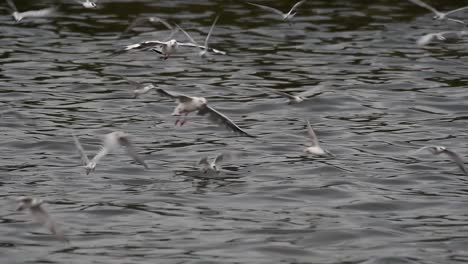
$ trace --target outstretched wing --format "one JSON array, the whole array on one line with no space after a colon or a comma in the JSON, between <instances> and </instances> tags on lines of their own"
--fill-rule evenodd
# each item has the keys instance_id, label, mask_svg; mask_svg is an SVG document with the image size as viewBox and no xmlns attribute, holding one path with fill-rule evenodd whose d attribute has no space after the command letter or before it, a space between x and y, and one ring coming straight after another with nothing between
<instances>
[{"instance_id":1,"label":"outstretched wing","mask_svg":"<svg viewBox=\"0 0 468 264\"><path fill-rule=\"evenodd\" d=\"M219 18L219 16L218 14L213 22L204 43L205 47L208 47L208 42L214 28L214 27L216 24Z\"/></svg>"},{"instance_id":2,"label":"outstretched wing","mask_svg":"<svg viewBox=\"0 0 468 264\"><path fill-rule=\"evenodd\" d=\"M419 6L427 9L438 15L439 13L440 15L440 12L431 6L427 4L420 0L407 0Z\"/></svg>"},{"instance_id":3,"label":"outstretched wing","mask_svg":"<svg viewBox=\"0 0 468 264\"><path fill-rule=\"evenodd\" d=\"M131 30L137 26L142 24L146 22L150 22L151 23L155 22L159 22L172 31L173 29L171 25L169 23L162 19L158 17L154 16L150 17L139 17L135 18L125 30L121 33L120 37L126 36Z\"/></svg>"},{"instance_id":4,"label":"outstretched wing","mask_svg":"<svg viewBox=\"0 0 468 264\"><path fill-rule=\"evenodd\" d=\"M18 11L13 1L11 0L6 0L7 4L9 5L13 12L18 12Z\"/></svg>"},{"instance_id":5,"label":"outstretched wing","mask_svg":"<svg viewBox=\"0 0 468 264\"><path fill-rule=\"evenodd\" d=\"M41 205L37 205L30 208L30 210L36 222L40 223L40 224L45 226L56 238L62 241L68 242L68 240L65 236L63 232L59 229L58 228L56 224L51 218L47 212Z\"/></svg>"},{"instance_id":6,"label":"outstretched wing","mask_svg":"<svg viewBox=\"0 0 468 264\"><path fill-rule=\"evenodd\" d=\"M228 153L223 153L221 154L216 157L214 162L216 165L222 163L231 159L232 157L232 155Z\"/></svg>"},{"instance_id":7,"label":"outstretched wing","mask_svg":"<svg viewBox=\"0 0 468 264\"><path fill-rule=\"evenodd\" d=\"M43 17L52 15L56 12L56 8L54 7L50 7L52 8L47 8L38 10L34 10L23 12L21 13L23 17Z\"/></svg>"},{"instance_id":8,"label":"outstretched wing","mask_svg":"<svg viewBox=\"0 0 468 264\"><path fill-rule=\"evenodd\" d=\"M246 3L251 5L256 6L264 10L272 12L280 15L281 16L285 15L284 14L283 12L277 9L267 6L262 5L249 2L246 2Z\"/></svg>"},{"instance_id":9,"label":"outstretched wing","mask_svg":"<svg viewBox=\"0 0 468 264\"><path fill-rule=\"evenodd\" d=\"M90 161L77 137L74 134L73 136L73 140L74 138L75 145L80 155L81 160L83 165L87 165Z\"/></svg>"},{"instance_id":10,"label":"outstretched wing","mask_svg":"<svg viewBox=\"0 0 468 264\"><path fill-rule=\"evenodd\" d=\"M239 127L231 120L226 116L213 108L205 104L197 113L199 115L207 116L208 119L213 122L217 124L222 125L227 129L239 135L243 136L252 137L256 137L249 134L244 131Z\"/></svg>"},{"instance_id":11,"label":"outstretched wing","mask_svg":"<svg viewBox=\"0 0 468 264\"><path fill-rule=\"evenodd\" d=\"M158 94L164 97L167 97L172 99L177 100L182 103L184 103L189 102L193 100L191 97L183 95L176 94L172 94L164 90L164 89L159 88L156 90Z\"/></svg>"},{"instance_id":12,"label":"outstretched wing","mask_svg":"<svg viewBox=\"0 0 468 264\"><path fill-rule=\"evenodd\" d=\"M223 51L208 47L208 48L204 46L198 45L191 42L187 43L182 43L178 42L178 45L181 46L191 47L203 49L207 49L210 52L217 54L226 55L226 53L227 52Z\"/></svg>"},{"instance_id":13,"label":"outstretched wing","mask_svg":"<svg viewBox=\"0 0 468 264\"><path fill-rule=\"evenodd\" d=\"M447 149L443 152L446 154L452 159L463 172L467 175L468 175L468 170L465 168L464 163L464 162L460 156L456 153L450 150Z\"/></svg>"},{"instance_id":14,"label":"outstretched wing","mask_svg":"<svg viewBox=\"0 0 468 264\"><path fill-rule=\"evenodd\" d=\"M309 120L307 120L307 129L308 135L311 141L312 146L319 146L319 142L317 137L315 133L310 124Z\"/></svg>"},{"instance_id":15,"label":"outstretched wing","mask_svg":"<svg viewBox=\"0 0 468 264\"><path fill-rule=\"evenodd\" d=\"M289 14L290 14L296 10L299 6L303 4L306 0L302 0L298 2L292 7L288 13Z\"/></svg>"},{"instance_id":16,"label":"outstretched wing","mask_svg":"<svg viewBox=\"0 0 468 264\"><path fill-rule=\"evenodd\" d=\"M293 95L283 92L275 90L272 89L271 91L276 94L282 96L291 100L294 100L295 97Z\"/></svg>"},{"instance_id":17,"label":"outstretched wing","mask_svg":"<svg viewBox=\"0 0 468 264\"><path fill-rule=\"evenodd\" d=\"M149 168L142 158L138 155L132 143L128 137L120 137L119 140L120 144L126 148L126 151L127 153L133 160L142 165L147 169Z\"/></svg>"},{"instance_id":18,"label":"outstretched wing","mask_svg":"<svg viewBox=\"0 0 468 264\"><path fill-rule=\"evenodd\" d=\"M446 13L446 15L448 15L464 10L468 9L468 6L463 7L459 8L458 8L454 10L452 10Z\"/></svg>"},{"instance_id":19,"label":"outstretched wing","mask_svg":"<svg viewBox=\"0 0 468 264\"><path fill-rule=\"evenodd\" d=\"M177 28L183 32L185 36L189 39L189 41L195 45L195 47L200 47L198 48L203 49L204 47L199 45L188 33L177 24L176 23ZM189 43L185 43L183 44L188 44ZM187 46L189 45L185 45Z\"/></svg>"}]
</instances>

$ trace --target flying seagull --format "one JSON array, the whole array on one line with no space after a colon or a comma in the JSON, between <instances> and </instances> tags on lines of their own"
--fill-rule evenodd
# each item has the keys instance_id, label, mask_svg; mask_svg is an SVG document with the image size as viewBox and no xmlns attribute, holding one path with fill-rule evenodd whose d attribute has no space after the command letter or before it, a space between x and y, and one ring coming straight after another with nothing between
<instances>
[{"instance_id":1,"label":"flying seagull","mask_svg":"<svg viewBox=\"0 0 468 264\"><path fill-rule=\"evenodd\" d=\"M125 80L135 88L131 90L134 96L134 98L136 98L141 95L147 93L153 89L157 88L153 85L154 84L148 83L149 84L141 83L129 80Z\"/></svg>"},{"instance_id":2,"label":"flying seagull","mask_svg":"<svg viewBox=\"0 0 468 264\"><path fill-rule=\"evenodd\" d=\"M468 170L464 167L464 162L460 156L456 153L450 150L443 146L425 146L412 153L415 154L425 149L429 150L430 153L434 155L444 154L446 155L455 162L458 167L462 170L464 174L468 175Z\"/></svg>"},{"instance_id":3,"label":"flying seagull","mask_svg":"<svg viewBox=\"0 0 468 264\"><path fill-rule=\"evenodd\" d=\"M451 39L458 39L467 35L468 35L468 31L466 30L462 30L464 31L446 31L434 33L429 33L425 35L424 35L417 40L417 45L420 47L426 46L435 40L444 41Z\"/></svg>"},{"instance_id":4,"label":"flying seagull","mask_svg":"<svg viewBox=\"0 0 468 264\"><path fill-rule=\"evenodd\" d=\"M200 46L187 32L177 25L176 25L186 36L191 42L200 48L199 56L203 58L204 57L207 55L208 45L209 39L211 35L215 25L216 24L218 19L219 19L219 15L218 15L213 22L213 23L205 39L204 46Z\"/></svg>"},{"instance_id":5,"label":"flying seagull","mask_svg":"<svg viewBox=\"0 0 468 264\"><path fill-rule=\"evenodd\" d=\"M132 30L136 27L147 22L153 24L158 22L162 24L167 28L173 33L174 33L174 29L169 23L162 19L156 16L146 17L148 16L142 16L135 18L125 30L121 33L120 37L127 36L130 32ZM172 36L168 38L172 38Z\"/></svg>"},{"instance_id":6,"label":"flying seagull","mask_svg":"<svg viewBox=\"0 0 468 264\"><path fill-rule=\"evenodd\" d=\"M17 8L12 0L6 0L7 3L10 7L12 13L11 14L15 20L16 22L20 22L23 19L27 17L44 17L52 15L56 12L56 8L54 7L47 8L38 10L33 10L22 12L18 12Z\"/></svg>"},{"instance_id":7,"label":"flying seagull","mask_svg":"<svg viewBox=\"0 0 468 264\"><path fill-rule=\"evenodd\" d=\"M32 215L36 222L44 226L58 239L64 242L69 242L69 241L61 230L57 228L57 226L51 218L46 210L42 206L43 200L35 198L27 197L21 197L16 200L20 203L16 209L17 211L21 211L25 209L29 209Z\"/></svg>"},{"instance_id":8,"label":"flying seagull","mask_svg":"<svg viewBox=\"0 0 468 264\"><path fill-rule=\"evenodd\" d=\"M172 54L176 53L179 46L182 46L196 48L205 48L204 46L199 46L195 44L191 43L185 43L179 42L174 39L167 41L160 41L156 40L152 41L146 41L139 43L126 46L123 50L115 52L114 54L117 55L134 49L139 50L151 50L162 55L165 60L169 58ZM226 54L226 52L211 48L206 49L211 52L224 55Z\"/></svg>"},{"instance_id":9,"label":"flying seagull","mask_svg":"<svg viewBox=\"0 0 468 264\"><path fill-rule=\"evenodd\" d=\"M157 91L161 96L170 98L175 100L178 104L171 115L176 116L182 116L182 118L178 118L175 123L176 127L179 123L181 127L186 121L185 117L190 113L196 111L198 115L206 115L209 120L217 124L222 125L227 129L241 136L254 137L244 131L239 127L231 120L226 116L208 105L206 98L202 97L192 97L184 95L178 94L172 94L162 89L157 89Z\"/></svg>"},{"instance_id":10,"label":"flying seagull","mask_svg":"<svg viewBox=\"0 0 468 264\"><path fill-rule=\"evenodd\" d=\"M302 0L294 4L294 5L289 11L288 13L283 13L283 12L279 10L268 6L248 2L246 3L258 7L264 10L272 12L280 15L284 21L288 21L292 19L296 14L295 10L307 0Z\"/></svg>"},{"instance_id":11,"label":"flying seagull","mask_svg":"<svg viewBox=\"0 0 468 264\"><path fill-rule=\"evenodd\" d=\"M463 7L452 10L444 13L444 12L439 11L433 7L420 0L407 0L419 6L427 9L434 13L433 19L438 20L443 20L445 19L462 24L466 24L463 21L455 19L449 18L447 16L452 14L463 10L468 9L468 6Z\"/></svg>"},{"instance_id":12,"label":"flying seagull","mask_svg":"<svg viewBox=\"0 0 468 264\"><path fill-rule=\"evenodd\" d=\"M88 8L96 8L97 5L95 4L97 3L89 0L81 1L77 0L75 1L83 6L83 7Z\"/></svg>"},{"instance_id":13,"label":"flying seagull","mask_svg":"<svg viewBox=\"0 0 468 264\"><path fill-rule=\"evenodd\" d=\"M221 168L220 169L220 164L228 159L232 156L226 153L221 153L223 154L218 155L215 159L211 160L208 159L208 157L204 157L200 160L198 164L201 165L202 165L201 171L204 173L212 172L216 172L219 173Z\"/></svg>"},{"instance_id":14,"label":"flying seagull","mask_svg":"<svg viewBox=\"0 0 468 264\"><path fill-rule=\"evenodd\" d=\"M80 155L82 163L85 167L87 176L91 171L94 171L97 164L101 159L112 151L121 146L125 147L127 153L133 160L142 165L148 170L148 167L142 158L136 152L132 143L129 138L129 135L121 131L117 131L105 135L102 146L100 150L90 161L77 137L73 134L75 145Z\"/></svg>"},{"instance_id":15,"label":"flying seagull","mask_svg":"<svg viewBox=\"0 0 468 264\"><path fill-rule=\"evenodd\" d=\"M310 140L309 145L309 147L305 148L304 151L306 153L315 155L320 156L334 156L334 155L320 146L318 139L308 120L307 121L307 132Z\"/></svg>"}]
</instances>

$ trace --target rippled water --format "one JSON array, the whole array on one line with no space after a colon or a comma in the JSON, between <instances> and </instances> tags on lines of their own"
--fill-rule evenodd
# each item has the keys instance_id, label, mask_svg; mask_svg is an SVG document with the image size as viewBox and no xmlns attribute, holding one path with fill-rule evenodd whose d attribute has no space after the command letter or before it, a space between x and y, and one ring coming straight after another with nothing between
<instances>
[{"instance_id":1,"label":"rippled water","mask_svg":"<svg viewBox=\"0 0 468 264\"><path fill-rule=\"evenodd\" d=\"M60 4L61 13L55 18L28 19L16 24L8 14L6 5L2 5L0 49L1 106L1 176L0 257L4 263L454 263L468 261L468 191L466 178L447 157L424 154L408 156L409 152L427 144L448 146L468 159L467 132L468 106L466 40L436 44L420 49L414 44L422 34L458 28L452 24L433 20L429 12L406 1L306 1L291 27L273 15L238 1L102 1L97 9L85 9L72 1ZM132 37L121 39L116 38L137 14L156 15L182 26L202 42L216 14L223 11L211 41L212 46L228 52L227 56L212 56L208 62L199 58L194 50L184 49L165 62L152 52L132 52L118 56L108 56L125 45L149 39L163 39L170 33L162 27L140 26ZM239 137L194 114L183 127L175 128L172 113L174 103L153 93L133 100L125 79L152 83L166 90L207 97L211 105L227 114L249 133L257 135L258 139ZM150 167L147 171L119 152L104 159L92 175L85 175L71 137L74 131L90 154L97 150L102 134L121 129L132 135L135 145ZM71 240L70 244L59 243L43 228L33 222L29 214L15 211L15 197L29 195L47 200L47 208ZM302 154L305 143L306 119L310 120L323 146L335 154L337 158L316 158ZM221 152L237 153L238 158L226 163L220 176L199 173L197 162L204 156L214 157ZM287 105L284 100L270 91L300 92L312 89L310 100L296 105ZM19 10L48 7L53 1L18 1ZM429 1L443 11L461 7L463 1L440 1ZM257 1L284 9L292 5L292 1Z\"/></svg>"}]
</instances>

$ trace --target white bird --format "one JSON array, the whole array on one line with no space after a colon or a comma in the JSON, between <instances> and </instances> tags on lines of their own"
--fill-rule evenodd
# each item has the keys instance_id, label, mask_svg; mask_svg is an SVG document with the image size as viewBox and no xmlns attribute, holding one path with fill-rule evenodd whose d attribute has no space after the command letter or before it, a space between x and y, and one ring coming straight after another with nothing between
<instances>
[{"instance_id":1,"label":"white bird","mask_svg":"<svg viewBox=\"0 0 468 264\"><path fill-rule=\"evenodd\" d=\"M320 156L334 156L334 155L320 146L318 139L308 120L307 121L307 132L310 140L309 145L309 147L305 148L304 151L306 153L315 155Z\"/></svg>"},{"instance_id":2,"label":"white bird","mask_svg":"<svg viewBox=\"0 0 468 264\"><path fill-rule=\"evenodd\" d=\"M142 165L148 170L148 167L142 158L136 152L132 143L129 138L129 135L121 131L117 131L105 135L100 151L96 154L92 160L89 159L79 141L77 137L73 134L75 145L81 157L82 163L85 167L87 176L91 171L94 171L97 164L101 159L112 151L121 146L125 147L127 153L133 160Z\"/></svg>"},{"instance_id":3,"label":"white bird","mask_svg":"<svg viewBox=\"0 0 468 264\"><path fill-rule=\"evenodd\" d=\"M157 92L162 96L170 98L175 100L178 104L171 115L176 116L182 116L182 118L178 118L175 122L176 127L179 122L181 127L186 121L186 116L192 112L197 111L197 115L206 115L209 120L217 124L222 125L227 129L241 136L254 137L244 131L239 127L231 120L226 116L208 105L206 98L202 97L192 97L184 95L177 94L172 94L162 89L157 89Z\"/></svg>"},{"instance_id":4,"label":"white bird","mask_svg":"<svg viewBox=\"0 0 468 264\"><path fill-rule=\"evenodd\" d=\"M435 33L431 33L424 35L417 40L417 45L420 47L426 46L435 40L444 41L450 39L458 39L467 35L468 35L468 31L466 30L462 30L464 31L446 31Z\"/></svg>"},{"instance_id":5,"label":"white bird","mask_svg":"<svg viewBox=\"0 0 468 264\"><path fill-rule=\"evenodd\" d=\"M18 12L17 8L12 0L6 0L7 4L10 6L11 10L11 14L17 23L18 22L27 17L44 17L52 15L56 12L56 8L54 7L47 8L38 10L33 10L22 12Z\"/></svg>"},{"instance_id":6,"label":"white bird","mask_svg":"<svg viewBox=\"0 0 468 264\"><path fill-rule=\"evenodd\" d=\"M172 33L169 39L172 38L173 34L175 34L174 28L167 22L164 20L158 17L154 16L149 17L145 16L141 16L134 19L126 29L121 33L120 37L122 37L128 35L131 30L136 27L147 22L149 22L152 24L158 22L162 24L169 29Z\"/></svg>"},{"instance_id":7,"label":"white bird","mask_svg":"<svg viewBox=\"0 0 468 264\"><path fill-rule=\"evenodd\" d=\"M284 21L288 21L292 19L296 14L295 10L307 0L302 0L298 2L297 2L289 11L288 13L283 13L283 12L279 10L268 6L247 2L247 4L253 5L265 10L275 13L280 15Z\"/></svg>"},{"instance_id":8,"label":"white bird","mask_svg":"<svg viewBox=\"0 0 468 264\"><path fill-rule=\"evenodd\" d=\"M464 162L460 156L456 153L450 150L443 146L425 146L413 152L412 154L415 154L425 149L428 149L431 154L436 155L442 154L442 153L448 156L451 160L455 162L458 167L462 170L464 174L468 175L468 170L464 167Z\"/></svg>"},{"instance_id":9,"label":"white bird","mask_svg":"<svg viewBox=\"0 0 468 264\"><path fill-rule=\"evenodd\" d=\"M199 47L200 47L200 49L199 56L203 58L204 57L207 55L208 49L208 45L209 39L211 35L215 25L216 24L218 19L219 19L219 15L218 15L213 22L213 23L205 39L204 46L200 46L187 32L177 25L176 25L187 37L191 42Z\"/></svg>"},{"instance_id":10,"label":"white bird","mask_svg":"<svg viewBox=\"0 0 468 264\"><path fill-rule=\"evenodd\" d=\"M55 223L51 218L48 213L42 206L43 200L35 198L27 197L21 197L16 200L20 203L16 209L17 211L21 211L25 209L29 209L32 215L36 222L44 226L58 239L64 242L70 242L65 236L63 232L59 229Z\"/></svg>"},{"instance_id":11,"label":"white bird","mask_svg":"<svg viewBox=\"0 0 468 264\"><path fill-rule=\"evenodd\" d=\"M192 43L185 43L179 42L174 39L166 41L160 41L156 40L152 41L145 41L140 43L128 45L123 50L113 53L116 55L135 49L140 50L147 50L149 49L153 51L162 55L165 60L169 58L173 54L177 51L178 47L181 46L196 48L205 48L204 46L200 46ZM207 48L207 50L214 53L219 54L225 55L226 52L211 48Z\"/></svg>"},{"instance_id":12,"label":"white bird","mask_svg":"<svg viewBox=\"0 0 468 264\"><path fill-rule=\"evenodd\" d=\"M76 2L81 4L83 7L88 8L95 8L97 7L96 2L95 2L88 0L82 1L76 0Z\"/></svg>"},{"instance_id":13,"label":"white bird","mask_svg":"<svg viewBox=\"0 0 468 264\"><path fill-rule=\"evenodd\" d=\"M200 160L198 164L201 165L202 165L201 171L204 173L212 172L216 172L219 173L221 168L220 167L221 163L225 161L230 158L230 155L226 153L219 154L216 158L210 161L208 158L209 157L204 157Z\"/></svg>"},{"instance_id":14,"label":"white bird","mask_svg":"<svg viewBox=\"0 0 468 264\"><path fill-rule=\"evenodd\" d=\"M439 11L433 7L420 0L407 0L419 6L427 9L434 13L434 15L433 19L437 20L441 20L445 19L462 24L466 24L463 21L455 19L449 18L447 16L452 14L463 10L468 9L468 6L463 7L453 10L449 11L444 13L444 12Z\"/></svg>"},{"instance_id":15,"label":"white bird","mask_svg":"<svg viewBox=\"0 0 468 264\"><path fill-rule=\"evenodd\" d=\"M147 93L153 89L157 88L151 83L146 84L133 81L129 80L125 80L135 88L131 90L134 96L134 98L136 98L141 95Z\"/></svg>"}]
</instances>

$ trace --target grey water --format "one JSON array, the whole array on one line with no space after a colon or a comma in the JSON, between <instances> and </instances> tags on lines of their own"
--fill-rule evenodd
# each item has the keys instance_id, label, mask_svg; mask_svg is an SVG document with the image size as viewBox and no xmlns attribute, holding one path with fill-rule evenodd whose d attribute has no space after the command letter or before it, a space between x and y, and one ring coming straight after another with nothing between
<instances>
[{"instance_id":1,"label":"grey water","mask_svg":"<svg viewBox=\"0 0 468 264\"><path fill-rule=\"evenodd\" d=\"M51 18L27 18L17 24L13 20L5 3L0 5L0 154L0 263L395 263L465 263L468 259L468 182L466 177L447 156L433 156L428 153L408 154L424 145L444 145L468 159L467 123L468 117L467 40L434 43L426 47L416 47L417 38L427 33L462 29L459 25L444 21L434 21L430 12L404 0L348 1L308 0L299 10L291 26L274 15L240 1L101 0L96 9L86 9L74 1L16 0L19 11L57 6L60 12ZM197 49L183 48L165 61L152 51L130 52L116 56L109 56L126 45L146 40L164 40L170 33L164 26L147 24L137 27L129 37L119 38L119 34L139 15L154 15L181 26L202 43L217 13L220 18L210 41L212 47L225 51L227 55L212 55L206 60L199 58ZM126 79L151 83L166 90L194 96L205 96L213 107L223 112L256 139L240 137L192 113L183 127L175 127L172 113L175 103L152 92L134 99ZM103 134L121 129L131 135L136 149L151 168L146 170L119 151L104 158L93 173L86 176L71 135L77 134L90 156L98 150ZM69 244L58 241L43 227L35 224L28 212L15 212L16 198L25 195L45 199L45 207L71 240ZM306 120L310 120L323 147L334 154L336 158L321 158L305 155L302 151L307 143ZM197 164L203 156L214 157L222 152L235 153L237 157L225 162L219 175L202 174ZM311 91L309 100L291 106L271 90L295 93ZM451 10L466 5L466 1L438 1L429 2L441 10ZM295 1L256 1L286 11ZM464 19L468 14L462 12L453 17ZM179 32L174 38L187 41Z\"/></svg>"}]
</instances>

